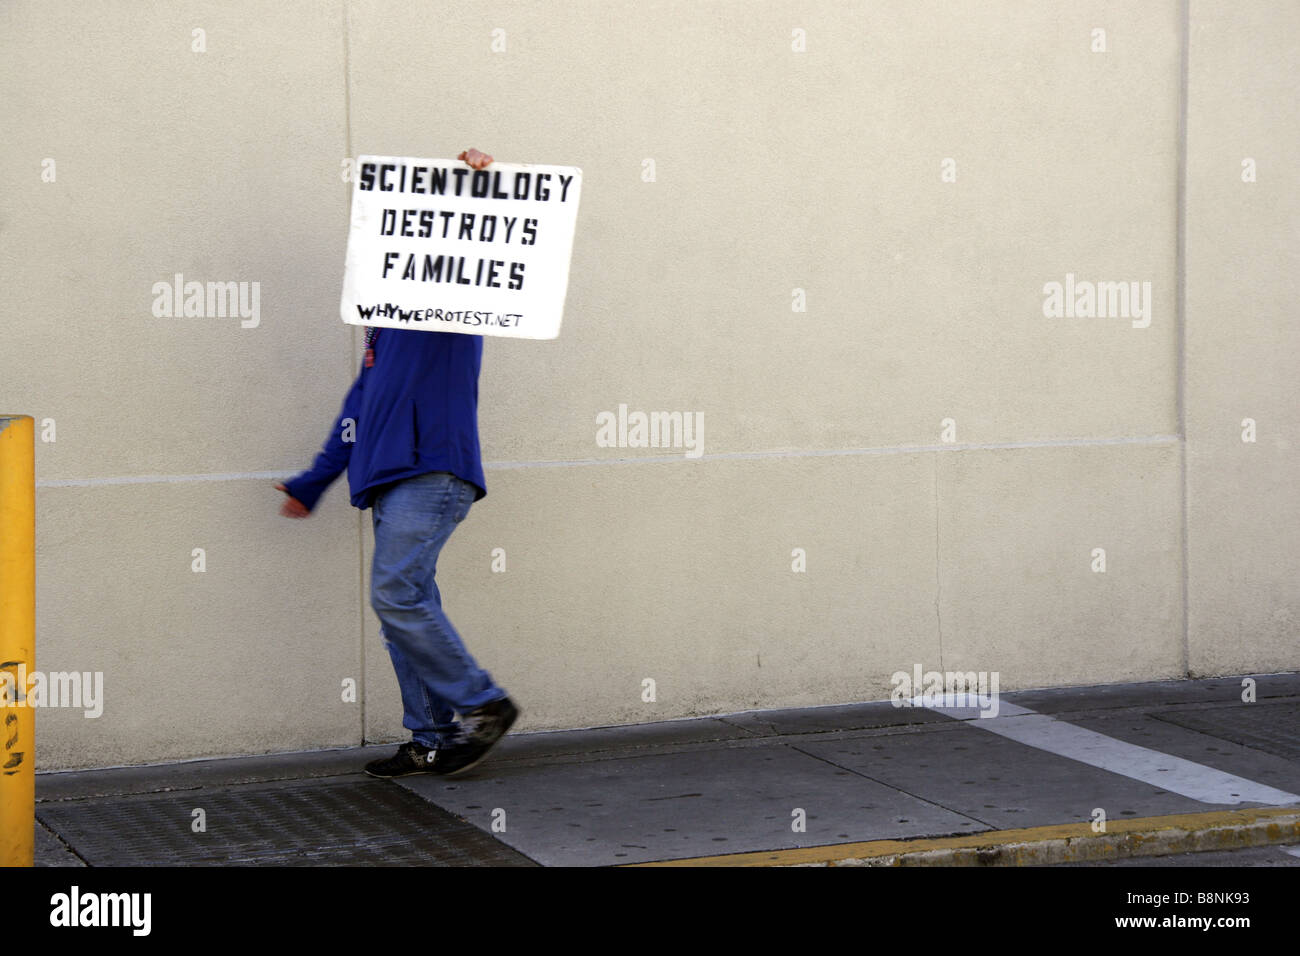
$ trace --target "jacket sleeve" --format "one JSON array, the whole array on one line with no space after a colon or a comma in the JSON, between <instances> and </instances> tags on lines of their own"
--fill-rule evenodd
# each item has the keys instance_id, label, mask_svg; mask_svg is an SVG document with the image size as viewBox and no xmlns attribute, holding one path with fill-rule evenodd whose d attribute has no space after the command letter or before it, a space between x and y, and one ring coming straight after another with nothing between
<instances>
[{"instance_id":1,"label":"jacket sleeve","mask_svg":"<svg viewBox=\"0 0 1300 956\"><path fill-rule=\"evenodd\" d=\"M314 509L318 501L330 485L348 466L357 428L366 368L362 367L346 396L339 415L322 449L309 469L283 482L291 496L299 501L310 511ZM345 429L350 440L344 440Z\"/></svg>"}]
</instances>

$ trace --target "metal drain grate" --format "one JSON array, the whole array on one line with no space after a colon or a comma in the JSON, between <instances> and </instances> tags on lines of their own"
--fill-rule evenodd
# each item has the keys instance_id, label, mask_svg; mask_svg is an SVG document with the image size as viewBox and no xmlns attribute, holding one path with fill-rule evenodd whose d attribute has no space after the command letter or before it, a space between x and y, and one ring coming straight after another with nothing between
<instances>
[{"instance_id":1,"label":"metal drain grate","mask_svg":"<svg viewBox=\"0 0 1300 956\"><path fill-rule=\"evenodd\" d=\"M36 816L63 839L91 866L226 865L352 866L379 865L530 866L535 863L476 828L389 781L343 779L239 786L73 802L37 805ZM192 832L195 808L204 810L206 832Z\"/></svg>"},{"instance_id":2,"label":"metal drain grate","mask_svg":"<svg viewBox=\"0 0 1300 956\"><path fill-rule=\"evenodd\" d=\"M1300 704L1263 702L1200 710L1189 710L1149 714L1154 718L1228 741L1256 749L1290 760L1300 762Z\"/></svg>"}]
</instances>

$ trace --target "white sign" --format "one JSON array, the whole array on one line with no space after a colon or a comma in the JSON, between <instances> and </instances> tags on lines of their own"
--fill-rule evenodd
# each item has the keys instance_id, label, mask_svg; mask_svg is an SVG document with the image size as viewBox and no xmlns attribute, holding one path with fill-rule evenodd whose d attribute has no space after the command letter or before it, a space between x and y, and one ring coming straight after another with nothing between
<instances>
[{"instance_id":1,"label":"white sign","mask_svg":"<svg viewBox=\"0 0 1300 956\"><path fill-rule=\"evenodd\" d=\"M557 338L562 318L581 184L581 168L494 162L479 171L458 160L360 156L356 171L341 307L342 320L351 324L539 339Z\"/></svg>"}]
</instances>

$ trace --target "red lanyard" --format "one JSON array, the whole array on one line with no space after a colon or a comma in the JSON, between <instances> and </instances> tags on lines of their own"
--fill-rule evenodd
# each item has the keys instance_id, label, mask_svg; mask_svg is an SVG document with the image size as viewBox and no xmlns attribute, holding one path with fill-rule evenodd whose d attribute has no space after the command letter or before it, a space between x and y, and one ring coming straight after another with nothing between
<instances>
[{"instance_id":1,"label":"red lanyard","mask_svg":"<svg viewBox=\"0 0 1300 956\"><path fill-rule=\"evenodd\" d=\"M374 366L374 349L373 344L379 331L379 327L372 326L367 328L365 335L365 342L364 365L367 369Z\"/></svg>"}]
</instances>

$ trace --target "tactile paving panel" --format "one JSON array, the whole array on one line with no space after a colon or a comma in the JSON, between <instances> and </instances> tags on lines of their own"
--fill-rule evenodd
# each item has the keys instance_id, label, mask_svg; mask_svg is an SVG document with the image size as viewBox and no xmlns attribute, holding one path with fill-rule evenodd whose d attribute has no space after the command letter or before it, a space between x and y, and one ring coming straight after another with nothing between
<instances>
[{"instance_id":1,"label":"tactile paving panel","mask_svg":"<svg viewBox=\"0 0 1300 956\"><path fill-rule=\"evenodd\" d=\"M36 816L91 866L227 865L334 866L413 865L485 866L532 866L531 860L476 828L393 783L366 778L250 785L37 805ZM204 810L206 832L193 832L194 809Z\"/></svg>"},{"instance_id":2,"label":"tactile paving panel","mask_svg":"<svg viewBox=\"0 0 1300 956\"><path fill-rule=\"evenodd\" d=\"M1207 709L1174 711L1149 714L1154 718L1294 761L1300 762L1300 704L1285 702L1260 702Z\"/></svg>"}]
</instances>

